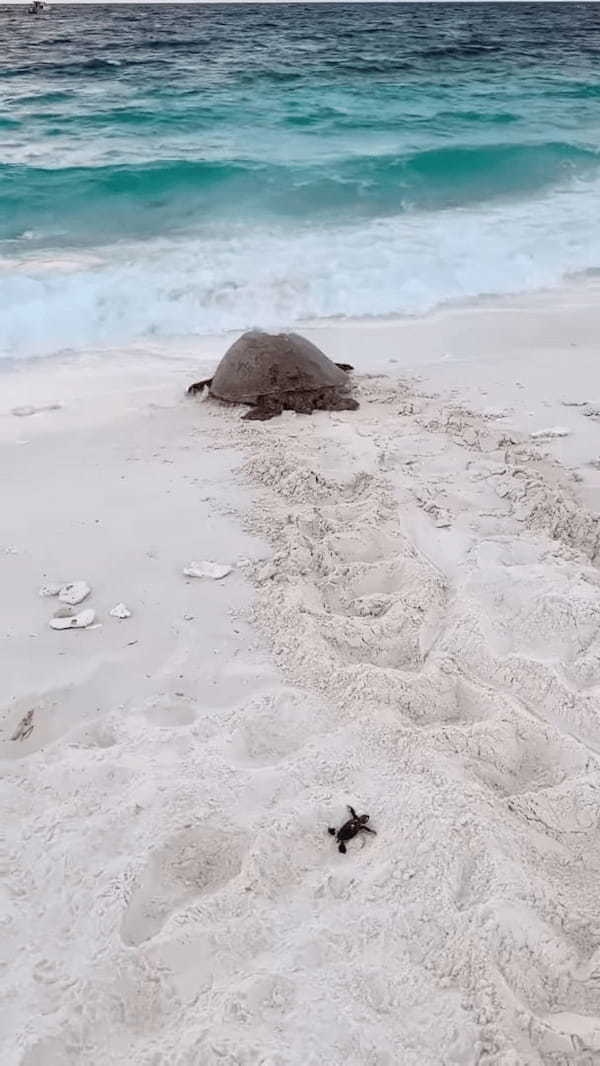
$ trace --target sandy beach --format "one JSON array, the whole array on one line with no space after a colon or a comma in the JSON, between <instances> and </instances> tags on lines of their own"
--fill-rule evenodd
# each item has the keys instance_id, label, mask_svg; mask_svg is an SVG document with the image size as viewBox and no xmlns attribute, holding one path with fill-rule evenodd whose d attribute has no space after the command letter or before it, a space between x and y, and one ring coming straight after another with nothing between
<instances>
[{"instance_id":1,"label":"sandy beach","mask_svg":"<svg viewBox=\"0 0 600 1066\"><path fill-rule=\"evenodd\" d=\"M597 282L399 321L334 321L299 329L332 357L354 363L359 409L244 423L239 409L184 396L187 384L212 371L230 339L218 337L21 361L2 370L0 448L3 494L0 567L3 594L0 748L6 853L3 862L3 1066L591 1066L600 1061L600 924L598 902L600 783L600 306ZM41 586L87 581L94 625L70 632L50 629L58 599L38 595ZM369 815L377 836L360 835L341 856L326 828L343 822L348 802ZM200 559L232 567L221 580L185 577L182 570ZM121 602L130 617L109 614Z\"/></svg>"}]
</instances>

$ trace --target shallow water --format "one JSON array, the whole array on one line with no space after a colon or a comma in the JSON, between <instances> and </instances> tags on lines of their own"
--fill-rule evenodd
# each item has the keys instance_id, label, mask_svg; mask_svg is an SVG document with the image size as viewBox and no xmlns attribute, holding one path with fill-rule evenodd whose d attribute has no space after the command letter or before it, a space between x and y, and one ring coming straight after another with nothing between
<instances>
[{"instance_id":1,"label":"shallow water","mask_svg":"<svg viewBox=\"0 0 600 1066\"><path fill-rule=\"evenodd\" d=\"M20 8L0 8L6 46L0 72L0 351L27 354L144 337L290 323L305 317L396 314L425 311L443 302L558 284L565 275L600 267L600 24L594 5L561 5L251 5L55 7L33 19Z\"/></svg>"}]
</instances>

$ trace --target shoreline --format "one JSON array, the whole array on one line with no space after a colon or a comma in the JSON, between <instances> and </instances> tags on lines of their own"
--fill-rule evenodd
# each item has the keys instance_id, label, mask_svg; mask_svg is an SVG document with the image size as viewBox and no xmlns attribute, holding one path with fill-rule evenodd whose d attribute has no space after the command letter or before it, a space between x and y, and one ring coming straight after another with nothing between
<instances>
[{"instance_id":1,"label":"shoreline","mask_svg":"<svg viewBox=\"0 0 600 1066\"><path fill-rule=\"evenodd\" d=\"M441 308L423 315L392 318L309 320L295 324L290 328L307 336L334 360L353 362L356 373L411 374L433 388L459 391L464 399L482 409L492 406L504 409L508 420L522 432L540 432L553 424L569 431L551 443L555 456L577 468L587 485L600 488L600 477L588 463L600 457L600 440L596 447L595 416L583 419L582 408L600 405L600 378L596 356L596 338L600 333L600 279L590 279L553 289ZM62 382L69 392L79 377L86 394L85 375L94 372L100 381L110 384L112 402L126 407L121 386L123 375L132 374L134 386L158 390L172 382L169 402L182 401L188 381L210 373L240 330L220 334L188 335L157 340L142 340L126 346L67 351L0 362L5 393L0 417L24 402L42 405L60 401ZM97 386L89 388L90 398Z\"/></svg>"},{"instance_id":2,"label":"shoreline","mask_svg":"<svg viewBox=\"0 0 600 1066\"><path fill-rule=\"evenodd\" d=\"M483 294L478 297L442 303L427 311L402 314L308 318L300 319L279 328L291 331L329 331L333 334L360 329L376 332L389 330L435 332L437 328L461 319L499 315L524 314L555 315L560 312L574 313L576 309L593 316L600 294L600 277L595 273L586 272L581 275L565 278L561 284L507 294ZM0 371L45 361L75 360L86 354L107 355L123 352L160 354L170 358L177 358L176 350L183 345L187 352L223 351L229 338L234 338L244 332L244 327L205 333L201 332L152 338L139 337L128 342L120 342L88 347L58 349L54 352L2 357L0 361ZM245 328L270 328L258 322Z\"/></svg>"},{"instance_id":3,"label":"shoreline","mask_svg":"<svg viewBox=\"0 0 600 1066\"><path fill-rule=\"evenodd\" d=\"M465 311L416 323L297 327L331 355L354 361L361 409L244 423L239 410L184 397L185 385L213 367L228 343L221 337L38 360L3 373L0 452L6 511L0 560L6 615L1 644L10 667L0 680L0 758L9 830L6 1001L6 1066L98 1066L104 1061L143 1066L149 1061L283 1064L475 1066L485 1051L496 1066L541 1066L580 1047L582 1058L600 1052L597 932L600 645L600 469L600 369L597 358L600 313L591 300L580 308L553 300L523 311ZM56 603L38 596L41 584L87 579L100 628L56 633L47 625ZM368 813L378 836L353 841L340 857L325 829L342 818L348 801ZM233 567L222 581L184 578L182 568L202 558ZM108 613L121 600L133 613L121 621Z\"/></svg>"}]
</instances>

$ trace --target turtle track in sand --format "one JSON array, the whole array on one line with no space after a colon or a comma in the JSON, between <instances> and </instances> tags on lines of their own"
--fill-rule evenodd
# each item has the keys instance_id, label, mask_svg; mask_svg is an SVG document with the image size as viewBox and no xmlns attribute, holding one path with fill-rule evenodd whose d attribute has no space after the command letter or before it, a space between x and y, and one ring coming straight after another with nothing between
<instances>
[{"instance_id":1,"label":"turtle track in sand","mask_svg":"<svg viewBox=\"0 0 600 1066\"><path fill-rule=\"evenodd\" d=\"M425 862L417 864L425 921L410 927L411 948L445 987L448 979L466 995L481 1027L481 1063L591 1063L600 1053L600 991L597 982L597 908L594 885L600 854L597 835L600 809L600 575L597 570L599 519L580 506L570 474L526 439L505 431L484 415L423 395L410 384L363 378L360 415L332 416L306 428L292 418L266 430L233 430L252 453L242 472L261 487L252 526L273 543L273 559L256 567L257 620L269 633L277 660L289 679L320 691L362 740L365 763L395 761L400 804L380 790L381 818L399 824ZM420 813L416 795L426 780L431 791L428 818ZM454 841L449 855L430 807ZM378 785L353 765L369 797Z\"/></svg>"},{"instance_id":2,"label":"turtle track in sand","mask_svg":"<svg viewBox=\"0 0 600 1066\"><path fill-rule=\"evenodd\" d=\"M47 693L31 736L12 743L6 768L15 794L6 807L14 831L5 874L12 894L6 946L17 961L7 999L23 1049L7 1066L98 1066L106 1060L138 1066L397 1066L594 1066L600 1054L600 944L597 896L598 846L600 625L597 519L581 507L568 473L535 446L483 416L403 382L358 377L360 411L243 423L234 409L199 404L182 453L201 469L209 446L246 457L238 477L253 488L255 507L238 516L271 545L271 556L242 567L256 585L255 621L270 642L279 672L263 650L202 667L178 657L135 702L88 715L87 689ZM325 830L343 814L348 801L369 812L377 837L353 840L346 856L339 856ZM6 729L12 735L27 708L11 706ZM231 513L228 493L210 506ZM194 471L190 492L208 491ZM28 1019L43 1019L29 1043ZM22 944L33 944L23 965Z\"/></svg>"}]
</instances>

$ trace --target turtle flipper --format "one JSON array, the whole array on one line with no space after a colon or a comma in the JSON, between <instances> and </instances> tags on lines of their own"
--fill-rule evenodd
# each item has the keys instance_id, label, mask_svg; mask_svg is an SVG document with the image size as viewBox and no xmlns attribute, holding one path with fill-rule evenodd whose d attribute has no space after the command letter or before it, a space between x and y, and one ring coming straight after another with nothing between
<instances>
[{"instance_id":1,"label":"turtle flipper","mask_svg":"<svg viewBox=\"0 0 600 1066\"><path fill-rule=\"evenodd\" d=\"M336 363L335 365L341 370L347 373L351 372L355 369L352 365L344 363Z\"/></svg>"},{"instance_id":2,"label":"turtle flipper","mask_svg":"<svg viewBox=\"0 0 600 1066\"><path fill-rule=\"evenodd\" d=\"M376 831L364 824L360 826L360 830L370 833L373 835L377 835Z\"/></svg>"},{"instance_id":3,"label":"turtle flipper","mask_svg":"<svg viewBox=\"0 0 600 1066\"><path fill-rule=\"evenodd\" d=\"M206 387L210 387L212 383L213 378L210 378L194 383L187 388L187 394L194 395L195 393L200 392Z\"/></svg>"},{"instance_id":4,"label":"turtle flipper","mask_svg":"<svg viewBox=\"0 0 600 1066\"><path fill-rule=\"evenodd\" d=\"M356 812L352 806L348 805L347 804L347 808L351 815L353 819L358 819Z\"/></svg>"},{"instance_id":5,"label":"turtle flipper","mask_svg":"<svg viewBox=\"0 0 600 1066\"><path fill-rule=\"evenodd\" d=\"M340 853L345 854L347 850L345 845L342 841L339 845L338 850Z\"/></svg>"},{"instance_id":6,"label":"turtle flipper","mask_svg":"<svg viewBox=\"0 0 600 1066\"><path fill-rule=\"evenodd\" d=\"M333 392L328 401L325 409L338 411L345 410L357 410L360 405L353 397Z\"/></svg>"},{"instance_id":7,"label":"turtle flipper","mask_svg":"<svg viewBox=\"0 0 600 1066\"><path fill-rule=\"evenodd\" d=\"M243 420L258 420L265 421L281 414L283 410L283 404L279 399L269 396L259 396L255 405L250 407L250 410L243 416Z\"/></svg>"}]
</instances>

